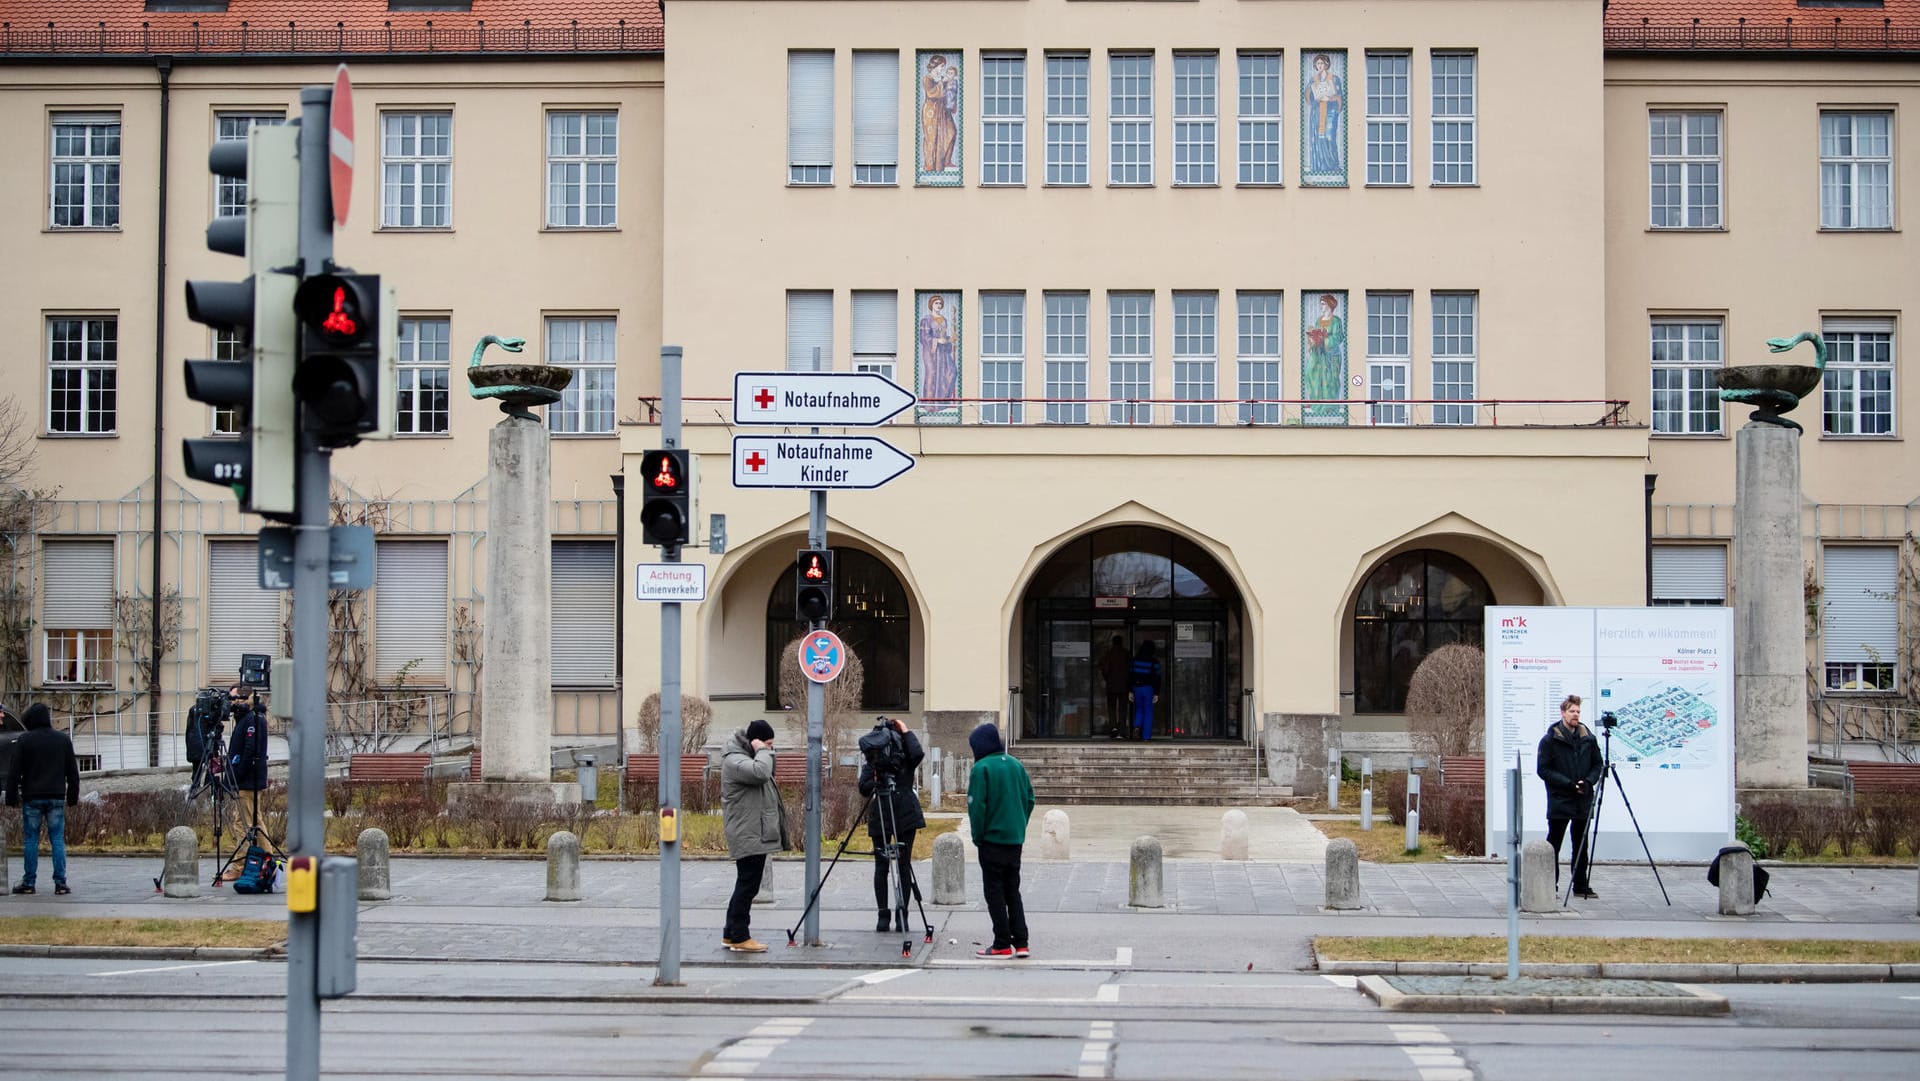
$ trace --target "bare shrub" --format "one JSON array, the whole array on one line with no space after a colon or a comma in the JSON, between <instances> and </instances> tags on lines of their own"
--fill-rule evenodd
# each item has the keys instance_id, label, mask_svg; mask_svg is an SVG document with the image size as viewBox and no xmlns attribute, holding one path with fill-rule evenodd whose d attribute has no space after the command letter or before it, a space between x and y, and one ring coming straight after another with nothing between
<instances>
[{"instance_id":1,"label":"bare shrub","mask_svg":"<svg viewBox=\"0 0 1920 1081\"><path fill-rule=\"evenodd\" d=\"M1473 755L1481 751L1485 711L1485 670L1482 649L1457 642L1437 648L1423 659L1411 678L1406 705L1406 715L1415 750L1440 755Z\"/></svg>"},{"instance_id":2,"label":"bare shrub","mask_svg":"<svg viewBox=\"0 0 1920 1081\"><path fill-rule=\"evenodd\" d=\"M834 680L824 685L823 726L823 747L830 760L843 751L850 750L857 725L856 715L860 711L864 687L864 664L855 652L848 648L842 671ZM780 680L780 700L789 703L805 703L809 682L801 671L798 656L803 634L788 642L781 655Z\"/></svg>"},{"instance_id":3,"label":"bare shrub","mask_svg":"<svg viewBox=\"0 0 1920 1081\"><path fill-rule=\"evenodd\" d=\"M1769 852L1776 856L1783 855L1795 838L1802 809L1794 802L1783 800L1754 801L1741 807L1741 814L1753 831L1765 844Z\"/></svg>"},{"instance_id":4,"label":"bare shrub","mask_svg":"<svg viewBox=\"0 0 1920 1081\"><path fill-rule=\"evenodd\" d=\"M681 699L681 754L699 753L705 745L713 713L710 703L702 697L682 694ZM642 751L660 753L659 739L661 720L661 695L656 692L647 696L640 706L637 722Z\"/></svg>"}]
</instances>

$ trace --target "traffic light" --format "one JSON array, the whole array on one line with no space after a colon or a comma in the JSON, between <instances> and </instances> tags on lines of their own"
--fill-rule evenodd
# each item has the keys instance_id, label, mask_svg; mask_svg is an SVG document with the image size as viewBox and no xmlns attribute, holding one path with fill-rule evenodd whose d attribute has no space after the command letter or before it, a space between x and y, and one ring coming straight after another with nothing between
<instances>
[{"instance_id":1,"label":"traffic light","mask_svg":"<svg viewBox=\"0 0 1920 1081\"><path fill-rule=\"evenodd\" d=\"M210 250L247 257L249 276L244 282L191 280L185 284L188 317L242 341L239 360L188 360L185 367L186 389L190 399L233 410L241 422L243 439L183 439L184 470L190 478L231 487L245 509L273 518L291 519L295 509L297 418L292 389L297 333L292 304L297 284L299 180L296 125L254 126L245 142L217 142L209 155L209 170L219 176L248 179L248 209L244 215L220 215L206 229Z\"/></svg>"},{"instance_id":2,"label":"traffic light","mask_svg":"<svg viewBox=\"0 0 1920 1081\"><path fill-rule=\"evenodd\" d=\"M646 543L671 551L692 542L694 510L694 481L689 452L683 449L653 449L643 455L641 469L643 497L640 512L641 529Z\"/></svg>"},{"instance_id":3,"label":"traffic light","mask_svg":"<svg viewBox=\"0 0 1920 1081\"><path fill-rule=\"evenodd\" d=\"M834 553L829 549L808 549L797 552L795 572L796 590L795 598L796 618L804 622L817 623L827 621L832 617L834 598Z\"/></svg>"},{"instance_id":4,"label":"traffic light","mask_svg":"<svg viewBox=\"0 0 1920 1081\"><path fill-rule=\"evenodd\" d=\"M293 382L294 393L304 410L302 422L322 446L349 447L363 438L384 439L393 435L397 322L392 301L377 275L338 272L315 275L301 282L293 305L301 330L301 358Z\"/></svg>"}]
</instances>

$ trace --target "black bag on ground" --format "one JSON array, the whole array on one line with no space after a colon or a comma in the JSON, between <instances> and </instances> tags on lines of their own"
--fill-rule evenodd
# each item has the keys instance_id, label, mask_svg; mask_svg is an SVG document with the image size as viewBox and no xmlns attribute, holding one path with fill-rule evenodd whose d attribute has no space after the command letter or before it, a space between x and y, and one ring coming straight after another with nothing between
<instances>
[{"instance_id":1,"label":"black bag on ground","mask_svg":"<svg viewBox=\"0 0 1920 1081\"><path fill-rule=\"evenodd\" d=\"M233 891L238 894L272 894L277 872L277 863L270 852L256 845L250 846L242 864L241 873L233 882Z\"/></svg>"},{"instance_id":2,"label":"black bag on ground","mask_svg":"<svg viewBox=\"0 0 1920 1081\"><path fill-rule=\"evenodd\" d=\"M1710 863L1707 874L1709 884L1718 887L1720 880L1720 866L1722 858L1732 853L1748 851L1744 846L1730 846L1721 849ZM1756 902L1766 895L1770 874L1757 860L1753 864L1753 894Z\"/></svg>"}]
</instances>

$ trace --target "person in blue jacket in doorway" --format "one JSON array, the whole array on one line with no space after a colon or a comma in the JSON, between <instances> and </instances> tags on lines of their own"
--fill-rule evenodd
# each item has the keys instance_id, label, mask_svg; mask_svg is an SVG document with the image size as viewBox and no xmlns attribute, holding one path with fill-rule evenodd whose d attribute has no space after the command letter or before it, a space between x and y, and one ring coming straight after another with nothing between
<instances>
[{"instance_id":1,"label":"person in blue jacket in doorway","mask_svg":"<svg viewBox=\"0 0 1920 1081\"><path fill-rule=\"evenodd\" d=\"M1162 666L1156 658L1155 643L1150 640L1141 643L1130 666L1130 694L1133 710L1133 726L1142 742L1151 739L1154 709L1160 697L1162 686Z\"/></svg>"}]
</instances>

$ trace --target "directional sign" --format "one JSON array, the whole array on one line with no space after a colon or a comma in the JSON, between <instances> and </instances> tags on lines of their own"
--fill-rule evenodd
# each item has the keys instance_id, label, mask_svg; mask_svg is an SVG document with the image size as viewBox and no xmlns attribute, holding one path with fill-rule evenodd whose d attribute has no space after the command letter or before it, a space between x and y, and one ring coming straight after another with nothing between
<instances>
[{"instance_id":1,"label":"directional sign","mask_svg":"<svg viewBox=\"0 0 1920 1081\"><path fill-rule=\"evenodd\" d=\"M736 372L733 402L734 423L756 425L845 427L881 425L916 402L914 395L881 375L870 373L793 372Z\"/></svg>"},{"instance_id":2,"label":"directional sign","mask_svg":"<svg viewBox=\"0 0 1920 1081\"><path fill-rule=\"evenodd\" d=\"M736 436L733 440L732 471L735 488L873 489L914 467L914 459L880 439L867 436L808 436L783 437L767 436Z\"/></svg>"},{"instance_id":3,"label":"directional sign","mask_svg":"<svg viewBox=\"0 0 1920 1081\"><path fill-rule=\"evenodd\" d=\"M344 226L347 220L354 163L354 130L351 86L347 66L343 63L338 66L331 99L329 125L329 179L333 213L336 224Z\"/></svg>"}]
</instances>

